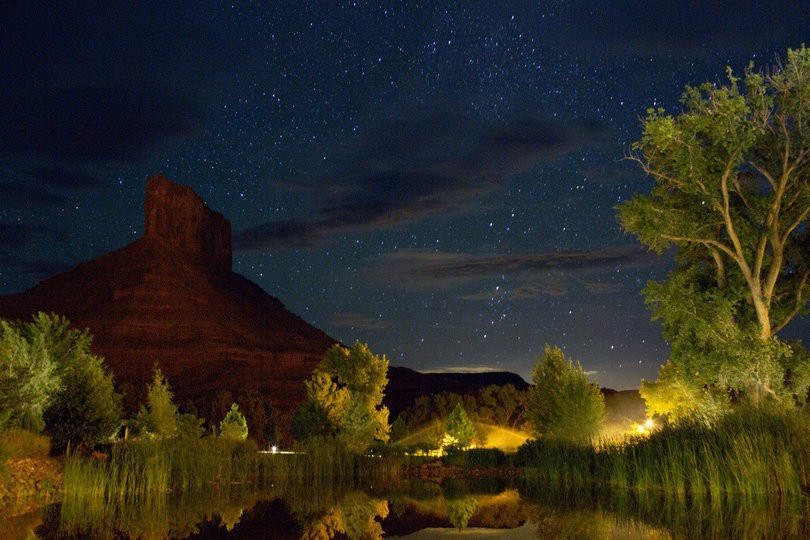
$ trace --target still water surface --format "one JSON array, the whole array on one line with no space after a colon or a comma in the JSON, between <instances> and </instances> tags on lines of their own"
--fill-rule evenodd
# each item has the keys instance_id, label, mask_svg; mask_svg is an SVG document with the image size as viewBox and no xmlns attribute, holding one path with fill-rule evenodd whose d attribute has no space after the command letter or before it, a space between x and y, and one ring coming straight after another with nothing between
<instances>
[{"instance_id":1,"label":"still water surface","mask_svg":"<svg viewBox=\"0 0 810 540\"><path fill-rule=\"evenodd\" d=\"M44 538L73 538L318 539L344 538L355 539L398 538L407 539L498 539L581 538L585 539L776 538L810 538L810 505L807 497L791 500L732 499L692 501L685 497L638 496L564 491L493 480L445 480L441 485L406 479L383 486L288 486L259 493L239 486L188 493L125 506L65 501L35 514L5 520L0 527L0 538Z\"/></svg>"}]
</instances>

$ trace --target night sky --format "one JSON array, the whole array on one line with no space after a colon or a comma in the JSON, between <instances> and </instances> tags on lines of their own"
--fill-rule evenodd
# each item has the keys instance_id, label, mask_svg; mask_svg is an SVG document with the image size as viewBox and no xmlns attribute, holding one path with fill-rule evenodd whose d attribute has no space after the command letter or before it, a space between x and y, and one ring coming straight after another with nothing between
<instances>
[{"instance_id":1,"label":"night sky","mask_svg":"<svg viewBox=\"0 0 810 540\"><path fill-rule=\"evenodd\" d=\"M640 119L652 105L677 113L684 85L723 80L727 64L739 74L752 59L759 67L810 40L810 10L805 2L538 1L366 2L55 2L49 9L28 1L2 10L0 37L0 294L24 291L45 278L134 241L142 235L145 180L158 172L189 186L233 223L234 269L283 301L287 308L346 344L361 340L395 364L422 370L510 370L526 377L547 343L562 347L603 386L637 388L641 378L653 379L669 352L639 293L647 280L665 277L673 257L649 254L618 226L614 207L637 191L648 192L653 182L624 157L641 132ZM810 319L790 326L787 336L810 336Z\"/></svg>"}]
</instances>

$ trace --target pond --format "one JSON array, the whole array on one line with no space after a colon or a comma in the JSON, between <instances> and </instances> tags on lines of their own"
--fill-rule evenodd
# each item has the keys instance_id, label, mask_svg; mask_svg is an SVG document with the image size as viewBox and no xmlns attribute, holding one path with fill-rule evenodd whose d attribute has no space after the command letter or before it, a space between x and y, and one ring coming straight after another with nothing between
<instances>
[{"instance_id":1,"label":"pond","mask_svg":"<svg viewBox=\"0 0 810 540\"><path fill-rule=\"evenodd\" d=\"M634 539L719 538L810 538L810 504L807 496L788 500L731 499L694 501L686 497L639 496L588 492L572 492L540 486L530 487L520 482L491 479L468 480L446 479L441 484L405 479L382 485L346 486L273 486L259 493L239 485L180 494L138 504L108 505L66 500L37 513L0 521L0 538L29 538L32 531L38 538L171 538L220 539L239 538L318 539L341 538L357 539L390 538L416 539L451 538L523 539L536 538Z\"/></svg>"}]
</instances>

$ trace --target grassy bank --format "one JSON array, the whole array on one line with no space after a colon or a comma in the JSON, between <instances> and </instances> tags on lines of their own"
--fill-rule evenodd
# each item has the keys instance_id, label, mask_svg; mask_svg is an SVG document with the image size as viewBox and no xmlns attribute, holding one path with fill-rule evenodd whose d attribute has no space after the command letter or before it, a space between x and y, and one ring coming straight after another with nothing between
<instances>
[{"instance_id":1,"label":"grassy bank","mask_svg":"<svg viewBox=\"0 0 810 540\"><path fill-rule=\"evenodd\" d=\"M516 461L525 468L528 482L559 485L566 488L594 485L607 488L646 491L661 491L674 496L717 499L726 494L745 497L762 495L795 496L807 491L810 486L810 427L806 416L777 410L741 408L710 427L697 423L664 428L645 438L622 443L608 442L590 446L577 446L540 440L533 441L521 447Z\"/></svg>"}]
</instances>

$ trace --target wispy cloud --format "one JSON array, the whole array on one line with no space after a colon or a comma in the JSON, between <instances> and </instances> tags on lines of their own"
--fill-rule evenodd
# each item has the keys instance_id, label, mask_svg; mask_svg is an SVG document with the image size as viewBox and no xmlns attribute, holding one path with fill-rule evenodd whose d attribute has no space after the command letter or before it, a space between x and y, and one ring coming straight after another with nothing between
<instances>
[{"instance_id":1,"label":"wispy cloud","mask_svg":"<svg viewBox=\"0 0 810 540\"><path fill-rule=\"evenodd\" d=\"M501 189L512 176L559 157L599 135L600 127L591 124L565 125L548 119L527 116L499 125L487 125L455 113L423 112L412 117L381 123L368 129L358 147L363 149L347 158L348 165L338 175L303 177L296 182L288 178L279 182L284 189L295 189L305 196L314 198L315 211L306 218L260 224L236 233L234 237L234 249L252 251L311 245L327 240L333 234L351 231L391 228L419 221L429 216L459 214L475 209L482 195Z\"/></svg>"},{"instance_id":2,"label":"wispy cloud","mask_svg":"<svg viewBox=\"0 0 810 540\"><path fill-rule=\"evenodd\" d=\"M339 327L344 327L366 329L384 329L390 327L390 322L376 317L371 317L357 313L346 312L336 314L332 320L332 324Z\"/></svg>"},{"instance_id":3,"label":"wispy cloud","mask_svg":"<svg viewBox=\"0 0 810 540\"><path fill-rule=\"evenodd\" d=\"M561 251L528 253L505 255L486 255L438 252L423 250L401 250L385 254L379 264L386 269L386 277L393 283L417 288L440 289L449 289L472 283L506 279L511 283L509 288L487 289L480 292L463 294L461 299L487 301L498 297L531 298L543 295L558 296L566 295L573 282L582 282L584 276L615 268L638 267L653 263L656 259L638 246L620 245L585 251ZM585 282L585 288L593 294L603 294L619 290L611 284L591 280Z\"/></svg>"},{"instance_id":4,"label":"wispy cloud","mask_svg":"<svg viewBox=\"0 0 810 540\"><path fill-rule=\"evenodd\" d=\"M456 366L440 367L428 370L420 370L421 373L489 373L503 371L503 368L498 368L491 366L471 365L469 366Z\"/></svg>"}]
</instances>

